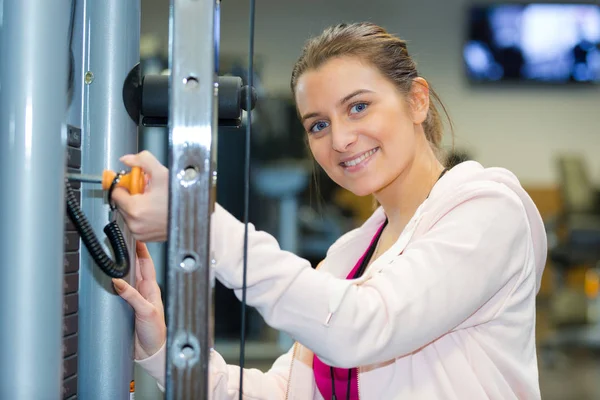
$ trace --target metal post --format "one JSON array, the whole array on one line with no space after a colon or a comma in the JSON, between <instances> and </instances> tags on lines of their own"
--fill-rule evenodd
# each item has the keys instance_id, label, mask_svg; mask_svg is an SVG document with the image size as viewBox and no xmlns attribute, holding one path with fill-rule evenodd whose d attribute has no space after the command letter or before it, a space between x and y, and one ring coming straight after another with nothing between
<instances>
[{"instance_id":1,"label":"metal post","mask_svg":"<svg viewBox=\"0 0 600 400\"><path fill-rule=\"evenodd\" d=\"M165 166L168 162L168 132L167 128L159 127L140 127L139 141L139 151L148 150ZM158 400L164 398L164 394L161 392L156 384L156 380L146 373L140 366L136 364L135 371L135 380L136 398L147 400ZM147 247L155 265L157 281L160 287L164 288L165 269L167 248L166 243L152 242L154 243L147 243ZM164 67L159 63L152 63L149 68L142 60L142 76L152 74L160 74Z\"/></svg>"},{"instance_id":2,"label":"metal post","mask_svg":"<svg viewBox=\"0 0 600 400\"><path fill-rule=\"evenodd\" d=\"M153 154L162 165L167 165L168 161L169 141L167 127L140 127L140 131L138 143L140 151L147 150ZM161 243L155 242L153 243L147 243L148 250L154 262L156 271L158 285L163 287L164 283L166 258L167 248L166 243ZM156 62L145 66L142 62L142 76L151 75L160 75L163 69L162 63Z\"/></svg>"},{"instance_id":3,"label":"metal post","mask_svg":"<svg viewBox=\"0 0 600 400\"><path fill-rule=\"evenodd\" d=\"M67 102L67 35L70 12L70 1L24 0L4 0L0 5L0 177L3 186L0 192L0 265L3 273L0 282L0 303L2 307L0 327L0 399L61 399L62 346L63 222L65 211L64 188L65 139L63 125Z\"/></svg>"},{"instance_id":4,"label":"metal post","mask_svg":"<svg viewBox=\"0 0 600 400\"><path fill-rule=\"evenodd\" d=\"M139 150L147 150L153 154L162 165L167 165L168 161L168 133L166 128L158 127L146 127L140 133ZM164 283L165 270L164 266L166 261L166 243L152 242L147 244L149 252L154 262L155 266L158 284L162 287Z\"/></svg>"},{"instance_id":5,"label":"metal post","mask_svg":"<svg viewBox=\"0 0 600 400\"><path fill-rule=\"evenodd\" d=\"M167 337L166 392L167 399L208 399L208 365L210 349L213 345L212 301L212 286L209 268L209 247L210 217L214 205L213 176L215 161L217 114L217 99L215 53L215 0L171 0L170 33L170 131L170 200L166 306L168 333Z\"/></svg>"},{"instance_id":6,"label":"metal post","mask_svg":"<svg viewBox=\"0 0 600 400\"><path fill-rule=\"evenodd\" d=\"M84 4L82 31L78 33L83 36L81 58L83 79L82 100L82 173L99 174L104 169L120 170L124 167L117 160L124 154L137 152L138 126L128 115L123 100L123 84L129 72L139 62L140 34L140 0L81 0ZM82 248L80 274L79 369L79 393L83 399L130 399L130 384L133 380L134 321L132 308L115 294L110 277L106 276L95 264L87 251ZM98 237L103 237L103 228L109 221L109 208L99 187L83 184L82 189L82 207ZM135 254L134 243L122 222L122 229L128 242L133 265ZM133 267L127 279L131 283L135 283ZM110 255L110 247L104 248Z\"/></svg>"}]
</instances>

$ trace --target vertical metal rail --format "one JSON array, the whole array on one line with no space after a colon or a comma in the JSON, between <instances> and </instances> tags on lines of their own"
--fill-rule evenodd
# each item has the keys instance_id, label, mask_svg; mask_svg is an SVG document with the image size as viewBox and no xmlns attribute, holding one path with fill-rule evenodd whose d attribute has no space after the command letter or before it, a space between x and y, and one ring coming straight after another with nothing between
<instances>
[{"instance_id":1,"label":"vertical metal rail","mask_svg":"<svg viewBox=\"0 0 600 400\"><path fill-rule=\"evenodd\" d=\"M2 273L0 289L0 399L61 399L62 351L63 237L65 208L64 191L65 139L63 123L67 105L68 45L67 41L71 1L23 0L0 0L0 179L2 186L0 193L0 266Z\"/></svg>"},{"instance_id":2,"label":"vertical metal rail","mask_svg":"<svg viewBox=\"0 0 600 400\"><path fill-rule=\"evenodd\" d=\"M167 342L166 379L166 399L208 399L208 367L210 350L213 345L212 300L212 286L209 265L209 246L210 216L214 206L213 173L215 166L217 115L217 96L215 58L215 0L171 0L169 62L171 71L170 80L170 166L169 237L166 286Z\"/></svg>"},{"instance_id":3,"label":"vertical metal rail","mask_svg":"<svg viewBox=\"0 0 600 400\"><path fill-rule=\"evenodd\" d=\"M139 140L138 141L140 151L147 150L151 152L163 165L167 165L168 161L168 132L167 128L159 127L146 127L140 126ZM141 366L135 364L135 384L136 398L143 400L162 400L164 396L163 392L159 390L155 379L146 373ZM165 269L167 250L167 244L158 242L147 243L149 252L154 262L156 273L157 282L161 288L164 288ZM160 74L163 68L152 64L148 67L142 62L141 76L155 74L156 75Z\"/></svg>"},{"instance_id":4,"label":"vertical metal rail","mask_svg":"<svg viewBox=\"0 0 600 400\"><path fill-rule=\"evenodd\" d=\"M140 0L77 0L84 3L83 18L83 31L78 32L83 38L82 58L77 61L83 64L82 133L82 173L100 174L103 169L121 170L124 166L117 160L124 154L137 152L138 126L128 115L123 98L123 85L128 74L140 59L140 25L141 9ZM80 273L80 305L78 362L79 372L78 391L82 399L130 399L130 385L134 377L134 317L132 308L115 293L110 277L106 276L96 265L86 249L82 247ZM109 221L109 207L99 186L83 184L81 188L83 210L102 243L106 244L105 251L112 254L103 233L103 228ZM133 266L135 258L134 242L124 223L118 220L127 241ZM132 268L127 280L135 284L135 268Z\"/></svg>"},{"instance_id":5,"label":"vertical metal rail","mask_svg":"<svg viewBox=\"0 0 600 400\"><path fill-rule=\"evenodd\" d=\"M65 328L63 334L63 399L73 400L85 393L84 391L78 392L80 376L78 372L79 324L82 315L86 311L80 312L79 303L80 296L79 287L80 268L82 247L78 232L68 216L65 220L64 288L63 313ZM67 170L72 173L81 172L81 131L83 115L82 109L83 105L84 53L84 17L85 1L79 0L72 0L72 14L69 40L72 65L70 71L72 75L70 85L70 100L66 118L67 126ZM81 184L74 182L70 182L73 194L81 205Z\"/></svg>"}]
</instances>

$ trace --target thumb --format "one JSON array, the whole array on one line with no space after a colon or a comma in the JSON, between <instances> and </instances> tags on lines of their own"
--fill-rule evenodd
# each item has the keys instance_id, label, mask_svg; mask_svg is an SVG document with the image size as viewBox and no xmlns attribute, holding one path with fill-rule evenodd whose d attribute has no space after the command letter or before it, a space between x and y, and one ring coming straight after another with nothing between
<instances>
[{"instance_id":1,"label":"thumb","mask_svg":"<svg viewBox=\"0 0 600 400\"><path fill-rule=\"evenodd\" d=\"M142 152L135 154L126 155L120 158L121 162L130 167L139 167L147 174L151 176L155 176L165 168L158 160L153 154L146 150L142 151Z\"/></svg>"}]
</instances>

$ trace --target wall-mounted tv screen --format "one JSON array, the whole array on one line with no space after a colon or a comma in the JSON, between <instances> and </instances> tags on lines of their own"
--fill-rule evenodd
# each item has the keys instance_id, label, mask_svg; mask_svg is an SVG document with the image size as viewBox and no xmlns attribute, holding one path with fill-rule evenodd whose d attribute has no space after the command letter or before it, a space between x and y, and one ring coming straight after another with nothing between
<instances>
[{"instance_id":1,"label":"wall-mounted tv screen","mask_svg":"<svg viewBox=\"0 0 600 400\"><path fill-rule=\"evenodd\" d=\"M575 82L590 83L600 83L600 4L548 3L508 4L474 5L469 7L467 37L463 50L463 58L469 80L475 82L535 82L558 84Z\"/></svg>"}]
</instances>

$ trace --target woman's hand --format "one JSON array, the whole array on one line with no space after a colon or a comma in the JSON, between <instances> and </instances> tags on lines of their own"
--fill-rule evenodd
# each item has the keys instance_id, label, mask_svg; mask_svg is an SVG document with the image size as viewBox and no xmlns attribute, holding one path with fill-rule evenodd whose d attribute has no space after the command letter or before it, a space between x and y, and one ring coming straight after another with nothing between
<instances>
[{"instance_id":1,"label":"woman's hand","mask_svg":"<svg viewBox=\"0 0 600 400\"><path fill-rule=\"evenodd\" d=\"M160 289L157 283L154 265L149 253L145 244L136 242L136 289L121 279L113 279L114 286L118 294L132 306L135 312L135 360L142 360L156 353L166 341L166 327Z\"/></svg>"},{"instance_id":2,"label":"woman's hand","mask_svg":"<svg viewBox=\"0 0 600 400\"><path fill-rule=\"evenodd\" d=\"M148 151L143 151L139 154L122 156L120 160L125 164L131 167L137 166L142 168L148 180L144 193L136 195L130 195L126 189L116 187L112 195L112 199L123 217L128 227L135 239L145 242L161 242L167 240L168 210L169 171Z\"/></svg>"}]
</instances>

